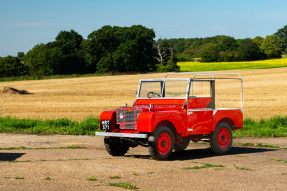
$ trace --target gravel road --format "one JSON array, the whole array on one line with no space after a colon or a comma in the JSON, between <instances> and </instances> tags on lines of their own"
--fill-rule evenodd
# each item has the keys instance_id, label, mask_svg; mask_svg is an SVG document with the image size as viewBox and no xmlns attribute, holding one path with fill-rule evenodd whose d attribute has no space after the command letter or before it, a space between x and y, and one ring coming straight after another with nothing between
<instances>
[{"instance_id":1,"label":"gravel road","mask_svg":"<svg viewBox=\"0 0 287 191\"><path fill-rule=\"evenodd\" d=\"M287 149L282 149L283 147L287 147L287 138L266 138L234 139L234 143L256 143L279 145L281 149L262 148L254 147L243 147L236 144L228 154L220 156L213 154L207 143L193 143L189 145L186 151L178 154L174 153L170 161L158 161L152 160L146 148L142 147L131 148L125 156L119 157L112 157L104 149L102 137L88 136L77 136L61 135L45 136L10 134L0 134L0 148L15 147L23 146L29 148L52 147L63 147L73 145L85 146L85 149L36 149L0 150L0 190L123 190L125 189L106 185L109 183L120 183L125 182L135 186L140 190L287 190L287 161ZM215 167L195 169L184 169L189 167L203 166L208 163L214 165L221 165L225 167ZM85 180L91 177L95 177L97 181L91 181ZM110 179L115 176L119 176L119 179ZM24 177L24 179L15 179L15 177ZM52 180L43 180L48 177Z\"/></svg>"}]
</instances>

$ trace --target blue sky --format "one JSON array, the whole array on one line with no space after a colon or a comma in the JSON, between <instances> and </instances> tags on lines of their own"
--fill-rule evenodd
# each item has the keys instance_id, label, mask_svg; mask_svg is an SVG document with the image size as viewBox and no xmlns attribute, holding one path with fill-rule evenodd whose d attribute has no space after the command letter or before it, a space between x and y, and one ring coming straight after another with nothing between
<instances>
[{"instance_id":1,"label":"blue sky","mask_svg":"<svg viewBox=\"0 0 287 191\"><path fill-rule=\"evenodd\" d=\"M0 56L4 57L8 55L16 56L18 52L26 52L33 48L37 43L45 43L53 41L57 35L61 30L69 31L73 29L85 38L93 31L99 29L104 25L119 26L143 25L145 27L154 29L157 38L184 38L207 37L218 35L227 35L236 38L253 38L257 36L265 37L274 33L279 29L287 25L287 0L180 0L100 0L11 0L0 0Z\"/></svg>"}]
</instances>

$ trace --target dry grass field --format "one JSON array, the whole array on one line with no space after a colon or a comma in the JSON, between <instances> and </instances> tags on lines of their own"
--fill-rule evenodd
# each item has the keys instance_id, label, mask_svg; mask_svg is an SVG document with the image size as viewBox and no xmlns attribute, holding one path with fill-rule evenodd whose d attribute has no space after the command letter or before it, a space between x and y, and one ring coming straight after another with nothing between
<instances>
[{"instance_id":1,"label":"dry grass field","mask_svg":"<svg viewBox=\"0 0 287 191\"><path fill-rule=\"evenodd\" d=\"M0 89L7 87L12 87L21 90L28 90L31 94L24 95L4 93L0 95L0 110L1 116L10 116L20 118L43 119L50 119L67 118L77 120L82 120L90 116L99 117L100 113L105 110L112 110L126 103L131 106L137 96L133 93L137 90L139 79L160 78L164 77L166 73L158 73L155 74L127 75L64 79L56 79L33 81L5 82L0 82ZM274 69L234 70L230 71L217 71L213 73L239 73L243 78L243 95L244 117L248 117L258 120L262 118L269 118L276 115L287 116L287 68L276 68ZM221 83L216 90L217 107L224 107L229 106L231 107L240 106L240 85L239 81L232 80L227 83Z\"/></svg>"}]
</instances>

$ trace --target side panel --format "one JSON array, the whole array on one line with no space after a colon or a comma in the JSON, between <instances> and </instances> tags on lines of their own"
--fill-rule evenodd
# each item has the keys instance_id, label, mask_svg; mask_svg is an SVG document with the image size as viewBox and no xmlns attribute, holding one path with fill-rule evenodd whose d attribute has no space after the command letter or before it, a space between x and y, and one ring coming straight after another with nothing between
<instances>
[{"instance_id":1,"label":"side panel","mask_svg":"<svg viewBox=\"0 0 287 191\"><path fill-rule=\"evenodd\" d=\"M116 118L116 111L105 111L101 113L99 122L100 122L99 126L100 130L102 130L101 127L101 120L111 120L111 131L112 131L116 129L117 129Z\"/></svg>"},{"instance_id":2,"label":"side panel","mask_svg":"<svg viewBox=\"0 0 287 191\"><path fill-rule=\"evenodd\" d=\"M212 98L210 97L206 97L202 98L189 98L188 101L188 109L193 109L206 108L208 105L212 100Z\"/></svg>"},{"instance_id":3,"label":"side panel","mask_svg":"<svg viewBox=\"0 0 287 191\"><path fill-rule=\"evenodd\" d=\"M218 123L219 122L227 118L233 121L234 125L235 125L236 129L242 129L243 127L243 114L241 110L242 109L236 109L216 110L215 108L214 112L216 112L213 117L212 127L212 131L214 131Z\"/></svg>"},{"instance_id":4,"label":"side panel","mask_svg":"<svg viewBox=\"0 0 287 191\"><path fill-rule=\"evenodd\" d=\"M137 130L140 132L153 132L158 123L160 123L162 121L168 121L172 123L175 127L178 133L187 133L187 119L185 111L159 111L157 112L143 112L139 114L138 121Z\"/></svg>"},{"instance_id":5,"label":"side panel","mask_svg":"<svg viewBox=\"0 0 287 191\"><path fill-rule=\"evenodd\" d=\"M211 133L212 119L213 114L213 110L188 110L188 114L187 118L188 122L188 130L190 135L195 134L209 134Z\"/></svg>"}]
</instances>

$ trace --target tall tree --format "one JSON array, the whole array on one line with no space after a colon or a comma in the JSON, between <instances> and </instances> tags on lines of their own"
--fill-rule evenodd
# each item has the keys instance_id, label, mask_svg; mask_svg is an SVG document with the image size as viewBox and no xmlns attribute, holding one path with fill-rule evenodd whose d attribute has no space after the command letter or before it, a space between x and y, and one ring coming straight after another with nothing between
<instances>
[{"instance_id":1,"label":"tall tree","mask_svg":"<svg viewBox=\"0 0 287 191\"><path fill-rule=\"evenodd\" d=\"M218 45L211 43L205 43L201 55L201 62L216 62L220 60L220 47Z\"/></svg>"},{"instance_id":2,"label":"tall tree","mask_svg":"<svg viewBox=\"0 0 287 191\"><path fill-rule=\"evenodd\" d=\"M275 35L268 35L263 41L260 47L261 51L262 49L268 57L269 58L281 58L283 46L282 40Z\"/></svg>"},{"instance_id":3,"label":"tall tree","mask_svg":"<svg viewBox=\"0 0 287 191\"><path fill-rule=\"evenodd\" d=\"M142 72L149 71L154 69L153 48L153 39L155 35L154 31L140 25L134 25L130 27L104 26L100 29L95 31L88 35L88 38L83 44L87 64L95 69L100 73L111 72L122 72L131 71Z\"/></svg>"},{"instance_id":4,"label":"tall tree","mask_svg":"<svg viewBox=\"0 0 287 191\"><path fill-rule=\"evenodd\" d=\"M83 37L73 30L69 31L60 31L56 38L55 37L56 41L55 41L50 44L51 48L58 47L62 53L62 62L60 66L59 67L59 73L62 74L84 73L89 73L89 71L85 70L86 66L86 64L83 55L83 51L81 46L82 40L83 42Z\"/></svg>"},{"instance_id":5,"label":"tall tree","mask_svg":"<svg viewBox=\"0 0 287 191\"><path fill-rule=\"evenodd\" d=\"M51 47L50 42L46 45L41 43L36 45L30 50L27 53L24 57L24 63L29 67L29 71L30 75L49 76L47 75L59 74L61 67L62 59L62 55L63 55L60 49L56 47Z\"/></svg>"},{"instance_id":6,"label":"tall tree","mask_svg":"<svg viewBox=\"0 0 287 191\"><path fill-rule=\"evenodd\" d=\"M242 40L240 45L238 49L238 59L242 61L250 61L264 59L265 55L264 54L259 48L257 44L252 39L248 38Z\"/></svg>"},{"instance_id":7,"label":"tall tree","mask_svg":"<svg viewBox=\"0 0 287 191\"><path fill-rule=\"evenodd\" d=\"M23 62L21 62L21 60L16 57L9 56L3 57L5 58L0 59L0 72L2 76L8 77L12 77L23 76L28 74L28 67L25 66Z\"/></svg>"},{"instance_id":8,"label":"tall tree","mask_svg":"<svg viewBox=\"0 0 287 191\"><path fill-rule=\"evenodd\" d=\"M275 35L282 40L283 44L283 46L286 50L287 46L287 26L286 24L283 28L279 29L278 30L276 33L273 34Z\"/></svg>"}]
</instances>

